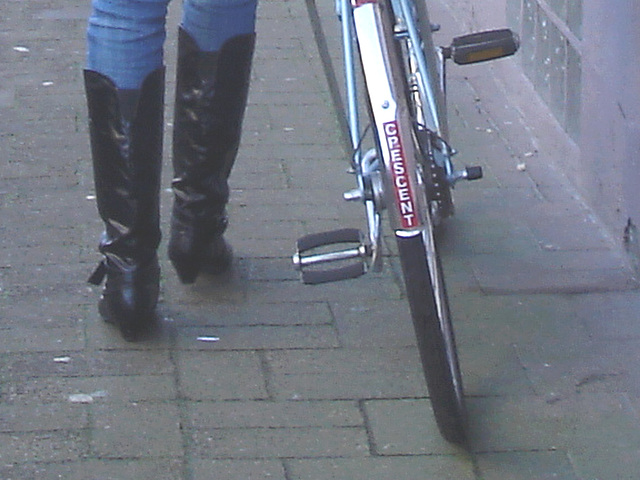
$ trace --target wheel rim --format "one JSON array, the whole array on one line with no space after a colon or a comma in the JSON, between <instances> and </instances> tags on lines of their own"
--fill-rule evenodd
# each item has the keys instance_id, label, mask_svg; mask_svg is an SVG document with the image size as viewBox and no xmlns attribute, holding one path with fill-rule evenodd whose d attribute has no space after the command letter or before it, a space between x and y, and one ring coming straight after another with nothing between
<instances>
[{"instance_id":1,"label":"wheel rim","mask_svg":"<svg viewBox=\"0 0 640 480\"><path fill-rule=\"evenodd\" d=\"M428 265L432 283L434 296L440 327L445 345L445 352L447 356L447 363L454 386L455 393L458 404L462 405L462 382L456 350L453 330L451 324L449 307L439 258L435 249L435 240L432 225L430 224L423 231L422 235L428 261Z\"/></svg>"}]
</instances>

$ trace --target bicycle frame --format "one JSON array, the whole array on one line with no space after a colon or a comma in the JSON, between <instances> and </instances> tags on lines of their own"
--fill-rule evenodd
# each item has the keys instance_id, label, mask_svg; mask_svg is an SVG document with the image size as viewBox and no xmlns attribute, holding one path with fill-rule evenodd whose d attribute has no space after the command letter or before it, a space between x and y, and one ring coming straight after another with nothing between
<instances>
[{"instance_id":1,"label":"bicycle frame","mask_svg":"<svg viewBox=\"0 0 640 480\"><path fill-rule=\"evenodd\" d=\"M374 1L336 0L336 11L342 23L342 36L347 104L348 120L353 147L357 148L360 138L357 92L357 80L355 72L354 40L356 40L355 24L354 19L355 10L369 4L377 3ZM428 110L429 114L425 122L425 126L442 137L444 133L440 124L437 106L436 94L432 86L438 82L443 93L445 84L445 63L441 53L436 67L440 78L433 78L423 55L417 58L419 72L424 72L427 77L427 81L421 76L416 79L423 97L429 100ZM414 45L420 44L420 38L412 10L412 0L391 0L394 10L404 21L405 33ZM366 20L359 24L360 30L372 28L373 24Z\"/></svg>"},{"instance_id":2,"label":"bicycle frame","mask_svg":"<svg viewBox=\"0 0 640 480\"><path fill-rule=\"evenodd\" d=\"M380 37L396 35L391 24L384 21L381 4L374 0L338 0L338 8L342 23L342 33L347 103L347 114L356 171L359 178L370 173L371 156L361 152L362 138L358 105L358 94L354 45L358 47L371 109L380 145L379 149L385 166L384 171L387 176L385 185L394 191L394 209L389 205L391 227L398 235L409 236L418 234L424 226L428 209L418 194L423 187L411 173L416 171L415 160L418 154L411 136L412 128L410 112L402 99L403 92L393 92L393 85L404 85L402 79L391 79L392 72L389 66L392 57L383 47L394 43ZM440 133L435 95L427 74L416 75L418 86L428 100L426 127ZM410 11L411 6L409 0L393 0L396 10L395 14L401 13L410 41L419 44L417 30ZM367 215L372 245L377 245L379 233L379 219L374 205L367 205ZM418 72L427 72L424 56L418 55ZM364 181L360 179L358 188L365 189Z\"/></svg>"},{"instance_id":3,"label":"bicycle frame","mask_svg":"<svg viewBox=\"0 0 640 480\"><path fill-rule=\"evenodd\" d=\"M300 239L293 260L305 283L320 283L356 277L365 273L370 266L375 270L381 269L381 212L388 209L391 227L397 237L432 236L431 230L441 219L453 213L450 189L459 179L473 180L482 177L481 167L469 167L456 172L451 161L454 151L447 142L445 88L445 59L452 58L457 64L474 63L512 54L517 50L517 39L506 29L456 37L450 47L436 50L431 42L431 31L426 4L419 3L427 0L336 0L336 10L341 23L346 94L346 114L352 151L352 167L357 179L357 188L343 194L346 200L363 202L366 212L368 241L355 229L344 229L306 236ZM359 74L357 66L362 68L376 148L363 151L365 137L369 127L362 130L360 121ZM353 259L359 263L327 270L305 271L308 266ZM305 254L312 250L341 243L354 243L357 247L330 253Z\"/></svg>"},{"instance_id":4,"label":"bicycle frame","mask_svg":"<svg viewBox=\"0 0 640 480\"><path fill-rule=\"evenodd\" d=\"M397 59L397 55L390 55L385 46L394 46L394 23L390 12L383 12L383 5L390 5L379 0L337 0L336 7L342 26L347 119L353 152L352 167L356 174L357 188L344 194L346 200L364 202L368 232L368 242L363 246L360 234L353 229L346 229L303 237L298 242L298 249L293 258L294 264L301 272L305 283L319 283L358 276L366 272L367 266L364 260L369 260L372 269L381 270L381 212L387 208L390 212L390 225L396 235L406 238L423 234L432 221L420 177L414 173L419 171L417 163L418 153L412 135L412 121L404 93L394 91L394 85L405 85L407 79L391 78L402 68L389 68L389 63ZM373 120L378 146L366 152L361 151L365 134L361 131L355 47L358 49ZM324 263L357 259L359 264L316 273L305 271L305 267ZM358 247L331 253L302 254L318 247L339 243L360 243ZM429 108L432 125L436 128L437 111L435 102ZM423 82L422 88L431 89L429 82ZM392 0L406 3L408 9L410 0ZM408 17L406 23L413 23L413 17ZM431 91L431 97L435 97L435 92Z\"/></svg>"}]
</instances>

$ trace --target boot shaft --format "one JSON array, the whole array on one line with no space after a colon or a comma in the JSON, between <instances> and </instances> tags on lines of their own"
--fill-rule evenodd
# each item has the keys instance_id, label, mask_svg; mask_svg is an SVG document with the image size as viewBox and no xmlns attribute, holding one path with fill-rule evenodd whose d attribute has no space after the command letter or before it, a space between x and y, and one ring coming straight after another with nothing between
<instances>
[{"instance_id":1,"label":"boot shaft","mask_svg":"<svg viewBox=\"0 0 640 480\"><path fill-rule=\"evenodd\" d=\"M132 259L149 255L156 250L160 240L159 219L159 199L161 175L164 95L164 68L151 73L145 80L140 90L119 90L109 78L99 73L87 69L84 73L89 115L89 125L98 211L105 224L105 231L100 247L101 253Z\"/></svg>"},{"instance_id":2,"label":"boot shaft","mask_svg":"<svg viewBox=\"0 0 640 480\"><path fill-rule=\"evenodd\" d=\"M236 157L241 137L242 123L247 100L255 40L255 34L242 35L231 38L217 52L203 52L185 30L179 29L178 62L175 103L173 151L174 180L173 184L177 197L191 203L213 203L223 207L228 199L227 180Z\"/></svg>"}]
</instances>

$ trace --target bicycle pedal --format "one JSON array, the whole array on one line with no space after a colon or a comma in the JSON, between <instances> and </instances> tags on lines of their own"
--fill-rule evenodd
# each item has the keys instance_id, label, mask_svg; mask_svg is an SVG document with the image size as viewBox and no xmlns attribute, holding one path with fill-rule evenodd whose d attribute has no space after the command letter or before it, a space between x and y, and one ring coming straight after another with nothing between
<instances>
[{"instance_id":1,"label":"bicycle pedal","mask_svg":"<svg viewBox=\"0 0 640 480\"><path fill-rule=\"evenodd\" d=\"M445 58L452 58L455 63L461 65L477 63L513 55L519 48L520 41L518 35L509 29L500 29L469 34L454 38L451 46L444 49L443 51Z\"/></svg>"},{"instance_id":2,"label":"bicycle pedal","mask_svg":"<svg viewBox=\"0 0 640 480\"><path fill-rule=\"evenodd\" d=\"M447 177L448 180L451 185L455 185L459 180L464 180L471 181L481 179L483 178L483 171L481 166L470 166L462 170L455 171Z\"/></svg>"},{"instance_id":3,"label":"bicycle pedal","mask_svg":"<svg viewBox=\"0 0 640 480\"><path fill-rule=\"evenodd\" d=\"M479 179L483 178L483 171L481 166L471 166L465 168L466 173L466 177L465 178L470 181Z\"/></svg>"},{"instance_id":4,"label":"bicycle pedal","mask_svg":"<svg viewBox=\"0 0 640 480\"><path fill-rule=\"evenodd\" d=\"M367 265L365 261L370 255L370 250L364 243L364 236L360 230L352 228L341 229L313 234L302 237L297 241L297 250L293 257L294 266L301 272L301 278L304 284L319 284L360 277L367 271ZM350 248L334 250L330 248L342 244L353 244ZM343 263L339 266L328 268L317 267L329 263Z\"/></svg>"}]
</instances>

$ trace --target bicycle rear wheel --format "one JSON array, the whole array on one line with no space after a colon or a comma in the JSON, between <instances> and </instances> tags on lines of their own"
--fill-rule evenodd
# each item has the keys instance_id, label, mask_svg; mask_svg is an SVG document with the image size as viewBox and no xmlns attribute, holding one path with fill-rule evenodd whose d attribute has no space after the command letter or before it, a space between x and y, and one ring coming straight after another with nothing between
<instances>
[{"instance_id":1,"label":"bicycle rear wheel","mask_svg":"<svg viewBox=\"0 0 640 480\"><path fill-rule=\"evenodd\" d=\"M423 97L412 93L412 75L419 72L408 63L423 53L405 48L406 36L401 33L401 22L397 22L390 0L379 0L375 3L364 2L355 18L364 75L378 156L384 165L383 176L385 204L389 211L391 225L395 232L405 285L424 373L435 418L440 432L447 441L463 443L466 437L466 414L461 377L443 274L433 232L432 201L429 197L432 186L431 163L433 150L429 142L424 143L422 132L429 132L430 123L423 125L415 119L421 111L419 103Z\"/></svg>"},{"instance_id":2,"label":"bicycle rear wheel","mask_svg":"<svg viewBox=\"0 0 640 480\"><path fill-rule=\"evenodd\" d=\"M432 142L433 138L445 142L448 134L444 94L437 82L436 54L431 37L431 27L426 9L426 5L422 3L413 13L417 26L421 41L418 46L413 46L407 36L400 36L401 45L397 50L401 59L400 64L403 74L400 78L406 79L406 101L413 118L413 138L416 152L420 154L418 174L422 188L425 221L424 230L417 234L396 233L399 254L423 369L436 422L443 437L450 442L465 443L467 417L462 380L444 276L434 232L436 221L434 217L443 214L448 217L452 212L451 196L443 167L436 162ZM417 75L432 85L434 105L430 107L420 88L415 84ZM433 132L425 118L429 115L435 115L439 133ZM430 72L421 72L417 56L422 56ZM417 0L416 4L425 1Z\"/></svg>"},{"instance_id":3,"label":"bicycle rear wheel","mask_svg":"<svg viewBox=\"0 0 640 480\"><path fill-rule=\"evenodd\" d=\"M410 237L396 236L400 259L420 356L434 414L440 432L446 440L456 443L464 443L466 436L467 413L463 393L463 387L455 340L442 268L431 231L426 231Z\"/></svg>"}]
</instances>

